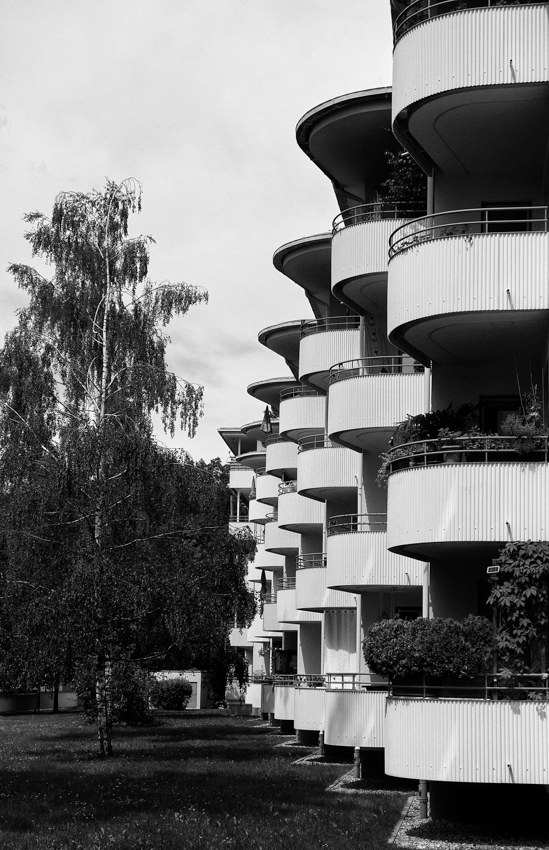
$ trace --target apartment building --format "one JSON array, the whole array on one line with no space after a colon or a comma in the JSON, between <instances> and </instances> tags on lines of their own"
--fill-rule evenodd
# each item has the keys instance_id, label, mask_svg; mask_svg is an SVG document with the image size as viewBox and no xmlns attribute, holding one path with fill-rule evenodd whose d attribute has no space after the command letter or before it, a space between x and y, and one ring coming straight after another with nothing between
<instances>
[{"instance_id":1,"label":"apartment building","mask_svg":"<svg viewBox=\"0 0 549 850\"><path fill-rule=\"evenodd\" d=\"M394 615L462 618L486 612L487 568L508 540L547 540L549 519L549 470L547 448L529 455L511 454L507 443L496 444L506 414L520 409L522 394L536 387L547 422L547 363L549 348L549 241L547 213L549 116L548 13L546 2L392 0L395 39L393 87L345 94L310 110L297 124L297 143L335 188L332 232L302 236L274 251L274 267L302 288L313 315L261 330L258 341L281 356L289 369L287 376L261 380L247 389L258 401L258 422L220 432L235 457L230 483L235 495L235 521L263 534L249 577L264 594L263 614L245 636L256 679L246 697L256 712L270 713L304 738L322 733L325 746L360 747L364 771L384 764L387 774L429 781L433 816L453 816L480 802L483 809L526 801L540 811L549 803L549 725L546 700L497 699L493 690L407 696L387 691L386 683L367 669L360 647L370 624ZM417 454L387 448L396 424L413 415L466 404L475 408L479 433L494 435L489 449L469 451L460 436L442 452L439 442L426 440ZM398 151L403 145L427 175L426 208L379 202L380 187L388 176L386 151ZM375 483L380 454L386 451L387 488ZM273 417L260 418L266 405Z\"/></svg>"}]
</instances>

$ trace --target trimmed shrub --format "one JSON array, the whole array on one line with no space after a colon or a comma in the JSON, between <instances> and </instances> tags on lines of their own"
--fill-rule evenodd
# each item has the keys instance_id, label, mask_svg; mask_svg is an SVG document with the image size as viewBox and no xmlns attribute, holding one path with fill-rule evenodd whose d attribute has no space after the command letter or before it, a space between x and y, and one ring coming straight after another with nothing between
<instances>
[{"instance_id":1,"label":"trimmed shrub","mask_svg":"<svg viewBox=\"0 0 549 850\"><path fill-rule=\"evenodd\" d=\"M189 681L182 677L177 678L157 680L152 687L150 695L151 704L153 708L165 710L185 710L192 695L192 685Z\"/></svg>"},{"instance_id":2,"label":"trimmed shrub","mask_svg":"<svg viewBox=\"0 0 549 850\"><path fill-rule=\"evenodd\" d=\"M373 672L390 678L423 674L434 676L472 677L486 669L492 656L492 626L489 620L483 617L470 616L462 621L443 618L426 619L420 618L410 621L396 619L379 621L369 629L363 643L364 658Z\"/></svg>"}]
</instances>

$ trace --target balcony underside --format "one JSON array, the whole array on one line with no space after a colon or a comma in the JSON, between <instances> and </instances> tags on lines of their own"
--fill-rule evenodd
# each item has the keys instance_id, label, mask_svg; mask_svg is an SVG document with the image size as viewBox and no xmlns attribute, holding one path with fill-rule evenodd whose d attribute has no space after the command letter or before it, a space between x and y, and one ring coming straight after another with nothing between
<instances>
[{"instance_id":1,"label":"balcony underside","mask_svg":"<svg viewBox=\"0 0 549 850\"><path fill-rule=\"evenodd\" d=\"M453 463L413 468L393 473L389 478L387 540L388 547L391 551L421 559L486 556L493 558L508 540L545 540L549 533L549 464L528 462Z\"/></svg>"},{"instance_id":2,"label":"balcony underside","mask_svg":"<svg viewBox=\"0 0 549 850\"><path fill-rule=\"evenodd\" d=\"M382 272L359 275L341 280L333 285L332 289L333 295L359 314L372 313L378 315L385 314L387 306L387 270Z\"/></svg>"}]
</instances>

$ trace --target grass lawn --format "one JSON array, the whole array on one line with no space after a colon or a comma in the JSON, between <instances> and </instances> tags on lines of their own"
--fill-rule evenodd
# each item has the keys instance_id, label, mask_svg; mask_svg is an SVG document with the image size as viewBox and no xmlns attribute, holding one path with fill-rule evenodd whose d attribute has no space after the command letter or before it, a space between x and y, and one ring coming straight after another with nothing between
<instances>
[{"instance_id":1,"label":"grass lawn","mask_svg":"<svg viewBox=\"0 0 549 850\"><path fill-rule=\"evenodd\" d=\"M283 739L257 719L187 714L178 719L162 718L155 727L144 728L128 727L115 730L115 758L103 762L95 758L95 736L79 715L0 717L0 850L181 850L202 848L244 850L321 850L325 848L383 848L402 809L406 793L397 789L381 794L352 794L326 793L326 787L350 768L333 765L293 765L294 761L304 754L303 748L276 747Z\"/></svg>"}]
</instances>

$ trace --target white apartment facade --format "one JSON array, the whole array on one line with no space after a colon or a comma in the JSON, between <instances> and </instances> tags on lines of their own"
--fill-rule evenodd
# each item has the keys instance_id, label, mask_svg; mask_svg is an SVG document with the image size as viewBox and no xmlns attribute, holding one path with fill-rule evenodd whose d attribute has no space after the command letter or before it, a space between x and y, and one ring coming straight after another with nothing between
<instances>
[{"instance_id":1,"label":"white apartment facade","mask_svg":"<svg viewBox=\"0 0 549 850\"><path fill-rule=\"evenodd\" d=\"M502 413L516 406L522 389L537 385L547 414L547 362L549 351L549 238L547 209L549 120L548 7L546 2L393 0L395 39L393 88L355 92L311 109L297 124L297 143L333 184L337 203L332 232L297 239L275 251L274 266L303 289L315 317L263 329L258 340L284 358L292 374L253 383L248 392L273 411L272 434L264 433L261 420L238 429L219 429L235 458L230 487L239 495L235 519L265 533L248 578L260 586L263 570L269 582L263 617L245 635L254 672L272 675L274 655L283 662L273 684L258 675L246 698L256 712L270 713L305 737L323 733L326 746L360 747L364 765L378 765L383 752L386 773L429 781L434 816L452 815L452 800L465 807L475 797L511 802L525 792L542 808L549 802L549 730L546 704L463 696L408 698L387 693L386 685L368 671L360 648L365 631L374 622L394 615L461 618L484 611L487 566L508 540L549 540L549 465L546 454L529 460L494 451L482 458L461 452L445 461L427 446L419 463L390 463L387 489L377 486L376 473L395 425L411 414L474 403L485 431L497 432ZM385 175L384 151L397 148L388 128L428 175L426 210L376 204L376 193Z\"/></svg>"}]
</instances>

